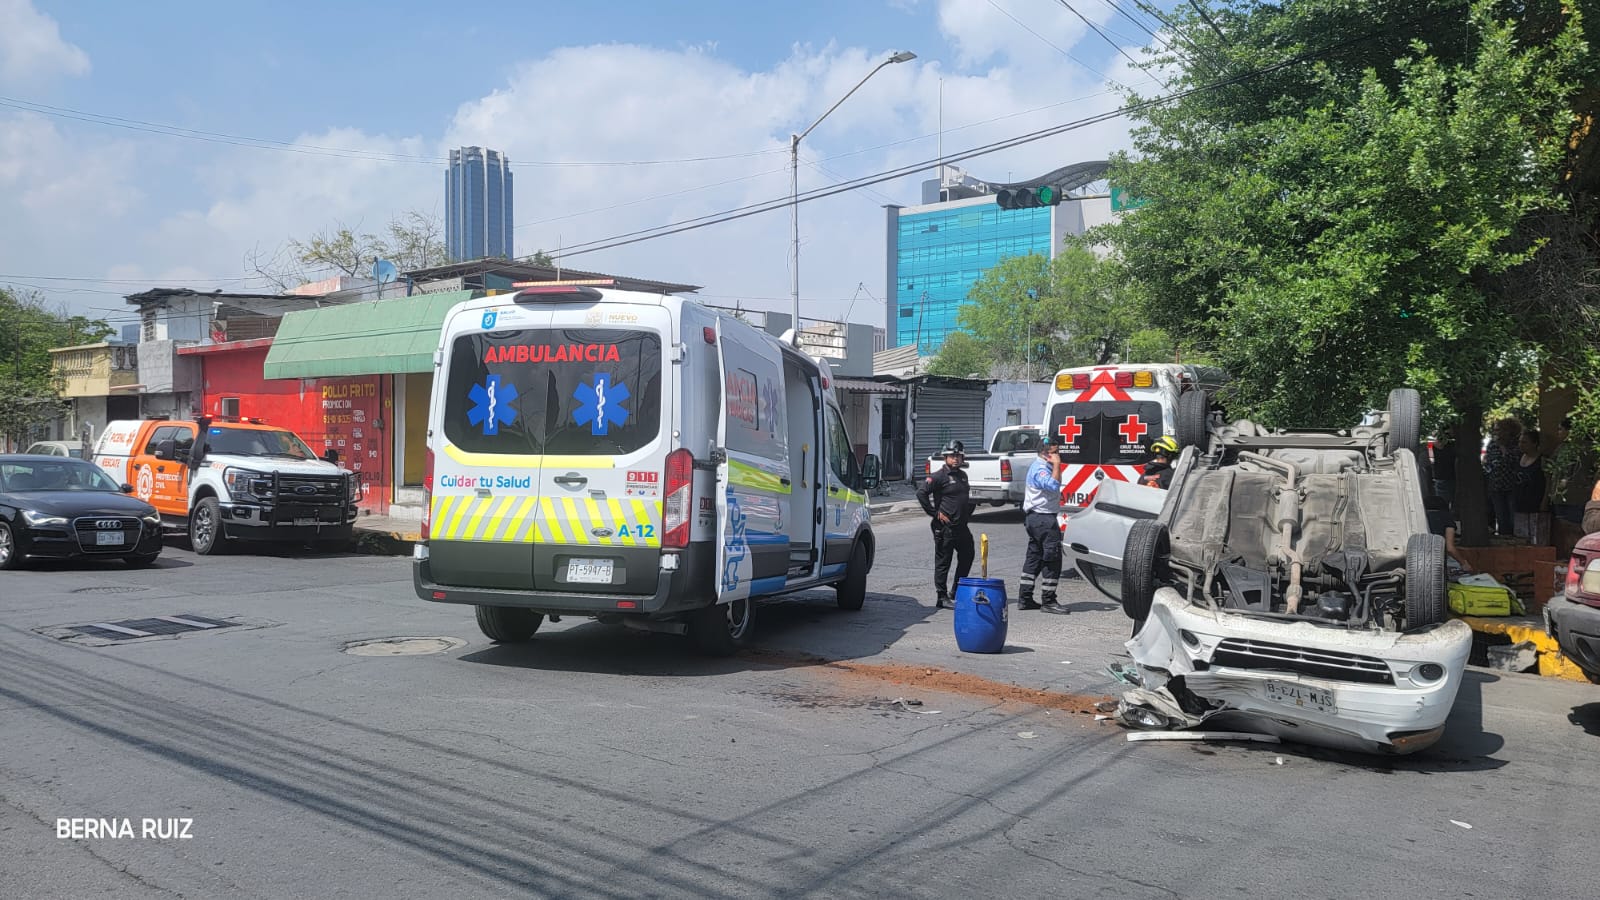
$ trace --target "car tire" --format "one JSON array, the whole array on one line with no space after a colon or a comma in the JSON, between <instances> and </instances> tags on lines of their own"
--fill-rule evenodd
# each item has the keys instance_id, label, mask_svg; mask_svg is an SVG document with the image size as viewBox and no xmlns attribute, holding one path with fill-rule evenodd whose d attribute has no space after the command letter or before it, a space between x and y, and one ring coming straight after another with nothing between
<instances>
[{"instance_id":1,"label":"car tire","mask_svg":"<svg viewBox=\"0 0 1600 900\"><path fill-rule=\"evenodd\" d=\"M1447 578L1444 537L1433 534L1415 534L1408 539L1406 553L1405 612L1405 626L1408 630L1437 624L1444 621L1448 615L1447 596Z\"/></svg>"},{"instance_id":2,"label":"car tire","mask_svg":"<svg viewBox=\"0 0 1600 900\"><path fill-rule=\"evenodd\" d=\"M1192 446L1204 449L1206 444L1210 402L1209 392L1196 390L1182 394L1179 398L1175 427L1176 432L1175 439L1181 449Z\"/></svg>"},{"instance_id":3,"label":"car tire","mask_svg":"<svg viewBox=\"0 0 1600 900\"><path fill-rule=\"evenodd\" d=\"M1120 584L1120 600L1124 613L1136 622L1143 622L1148 616L1153 603L1153 596L1166 567L1166 562L1170 552L1170 542L1167 526L1156 521L1147 519L1136 521L1130 530L1124 550L1123 573Z\"/></svg>"},{"instance_id":4,"label":"car tire","mask_svg":"<svg viewBox=\"0 0 1600 900\"><path fill-rule=\"evenodd\" d=\"M13 532L10 526L4 522L0 522L0 570L12 570L21 566L22 557Z\"/></svg>"},{"instance_id":5,"label":"car tire","mask_svg":"<svg viewBox=\"0 0 1600 900\"><path fill-rule=\"evenodd\" d=\"M753 629L753 602L749 597L727 603L708 606L689 614L687 625L688 636L698 651L705 655L719 657L731 656L744 646Z\"/></svg>"},{"instance_id":6,"label":"car tire","mask_svg":"<svg viewBox=\"0 0 1600 900\"><path fill-rule=\"evenodd\" d=\"M216 497L206 497L199 501L191 512L188 525L188 531L191 548L196 555L205 556L220 553L226 548L228 541L223 528L220 512L220 504Z\"/></svg>"},{"instance_id":7,"label":"car tire","mask_svg":"<svg viewBox=\"0 0 1600 900\"><path fill-rule=\"evenodd\" d=\"M1387 415L1389 432L1387 452L1391 457L1401 448L1417 453L1421 436L1421 422L1422 408L1420 396L1416 390L1407 388L1397 388L1389 392L1387 404Z\"/></svg>"},{"instance_id":8,"label":"car tire","mask_svg":"<svg viewBox=\"0 0 1600 900\"><path fill-rule=\"evenodd\" d=\"M847 567L846 579L835 586L838 609L849 611L857 611L863 608L865 598L868 564L868 556L865 545L858 541L852 550Z\"/></svg>"},{"instance_id":9,"label":"car tire","mask_svg":"<svg viewBox=\"0 0 1600 900\"><path fill-rule=\"evenodd\" d=\"M496 643L520 643L528 641L542 624L544 616L526 608L483 606L475 607L477 624L484 635Z\"/></svg>"},{"instance_id":10,"label":"car tire","mask_svg":"<svg viewBox=\"0 0 1600 900\"><path fill-rule=\"evenodd\" d=\"M159 551L155 553L130 555L123 558L124 563L131 568L146 568L152 565L156 562L160 555Z\"/></svg>"}]
</instances>

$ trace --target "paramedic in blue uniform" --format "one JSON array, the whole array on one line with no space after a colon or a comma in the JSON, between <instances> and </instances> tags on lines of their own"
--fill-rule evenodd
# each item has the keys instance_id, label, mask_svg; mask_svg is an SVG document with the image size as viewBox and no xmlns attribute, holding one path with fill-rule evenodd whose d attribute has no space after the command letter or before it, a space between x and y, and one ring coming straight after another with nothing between
<instances>
[{"instance_id":1,"label":"paramedic in blue uniform","mask_svg":"<svg viewBox=\"0 0 1600 900\"><path fill-rule=\"evenodd\" d=\"M934 575L938 608L953 608L948 587L948 579L951 560L955 556L957 585L970 571L974 556L974 542L967 523L976 505L970 499L970 489L967 475L961 468L964 458L964 445L959 441L952 441L943 449L944 467L926 477L917 490L918 502L932 519L930 525L934 537L935 557Z\"/></svg>"},{"instance_id":2,"label":"paramedic in blue uniform","mask_svg":"<svg viewBox=\"0 0 1600 900\"><path fill-rule=\"evenodd\" d=\"M1060 451L1065 439L1057 434L1039 448L1037 457L1028 470L1023 507L1028 543L1019 590L1019 610L1043 609L1052 612L1069 612L1057 599L1057 588L1061 573L1061 532L1059 520L1061 505L1062 485L1058 478ZM1043 603L1035 601L1036 581Z\"/></svg>"}]
</instances>

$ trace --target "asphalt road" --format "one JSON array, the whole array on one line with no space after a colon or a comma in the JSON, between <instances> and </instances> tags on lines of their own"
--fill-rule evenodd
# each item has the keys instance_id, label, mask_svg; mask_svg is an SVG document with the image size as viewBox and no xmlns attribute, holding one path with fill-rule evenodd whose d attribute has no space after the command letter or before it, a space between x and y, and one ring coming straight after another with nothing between
<instances>
[{"instance_id":1,"label":"asphalt road","mask_svg":"<svg viewBox=\"0 0 1600 900\"><path fill-rule=\"evenodd\" d=\"M1122 729L1072 710L1116 688L1104 671L1128 631L1122 613L1078 583L1068 588L1071 615L1013 612L1005 654L967 655L954 648L950 612L932 609L931 548L923 518L880 520L881 549L865 611L841 613L827 591L760 607L758 648L728 661L696 659L679 638L566 619L520 647L494 647L478 634L469 608L428 604L413 597L405 559L239 554L201 559L172 544L157 569L58 565L0 575L0 890L5 897L411 897L537 895L581 897L1592 897L1600 872L1592 846L1600 737L1600 687L1476 671L1462 692L1445 741L1417 758L1382 760L1263 745L1127 744ZM100 646L63 637L62 625L190 615L243 624ZM183 820L190 837L58 838L58 819ZM1016 581L1022 528L1014 513L981 514L993 542L990 572ZM363 656L342 652L348 642L399 637L450 638L460 645L421 655Z\"/></svg>"}]
</instances>

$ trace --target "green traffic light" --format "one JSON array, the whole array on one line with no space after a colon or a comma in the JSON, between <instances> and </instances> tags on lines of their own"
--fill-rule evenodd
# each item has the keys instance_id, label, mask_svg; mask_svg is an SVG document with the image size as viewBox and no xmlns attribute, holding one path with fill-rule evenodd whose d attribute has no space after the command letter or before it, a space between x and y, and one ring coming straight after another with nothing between
<instances>
[{"instance_id":1,"label":"green traffic light","mask_svg":"<svg viewBox=\"0 0 1600 900\"><path fill-rule=\"evenodd\" d=\"M1049 186L1043 186L1038 189L1037 194L1038 199L1041 205L1052 205L1056 199L1055 191L1053 187Z\"/></svg>"}]
</instances>

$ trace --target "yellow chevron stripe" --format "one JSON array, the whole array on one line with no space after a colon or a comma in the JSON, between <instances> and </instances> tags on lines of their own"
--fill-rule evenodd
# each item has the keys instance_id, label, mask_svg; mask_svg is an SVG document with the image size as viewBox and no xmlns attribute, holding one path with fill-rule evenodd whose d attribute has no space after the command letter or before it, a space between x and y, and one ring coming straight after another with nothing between
<instances>
[{"instance_id":1,"label":"yellow chevron stripe","mask_svg":"<svg viewBox=\"0 0 1600 900\"><path fill-rule=\"evenodd\" d=\"M552 498L545 497L540 500L543 523L550 533L549 543L565 543L566 539L561 527L555 504Z\"/></svg>"},{"instance_id":2,"label":"yellow chevron stripe","mask_svg":"<svg viewBox=\"0 0 1600 900\"><path fill-rule=\"evenodd\" d=\"M497 541L496 533L504 529L508 521L505 514L507 510L516 500L515 495L506 495L501 501L489 517L489 526L482 538L486 541ZM504 540L503 536L499 539Z\"/></svg>"},{"instance_id":3,"label":"yellow chevron stripe","mask_svg":"<svg viewBox=\"0 0 1600 900\"><path fill-rule=\"evenodd\" d=\"M462 494L459 502L456 506L446 530L446 537L453 539L460 539L461 527L464 517L476 504L476 499Z\"/></svg>"},{"instance_id":4,"label":"yellow chevron stripe","mask_svg":"<svg viewBox=\"0 0 1600 900\"><path fill-rule=\"evenodd\" d=\"M631 527L621 501L614 498L608 501L614 529L620 534L626 526L628 536L619 538L625 546L633 547L638 546L638 540L635 533L636 529Z\"/></svg>"},{"instance_id":5,"label":"yellow chevron stripe","mask_svg":"<svg viewBox=\"0 0 1600 900\"><path fill-rule=\"evenodd\" d=\"M467 522L462 540L476 540L484 517L494 502L494 497L480 498L474 505L474 510Z\"/></svg>"},{"instance_id":6,"label":"yellow chevron stripe","mask_svg":"<svg viewBox=\"0 0 1600 900\"><path fill-rule=\"evenodd\" d=\"M432 533L434 537L443 537L443 530L447 516L455 498L454 496L435 496L433 500L433 507L430 519L432 527Z\"/></svg>"},{"instance_id":7,"label":"yellow chevron stripe","mask_svg":"<svg viewBox=\"0 0 1600 900\"><path fill-rule=\"evenodd\" d=\"M515 541L524 523L528 521L529 516L536 503L536 497L526 496L518 504L516 510L509 518L509 524L507 529L501 536L501 541ZM530 526L527 533L531 536L535 528Z\"/></svg>"},{"instance_id":8,"label":"yellow chevron stripe","mask_svg":"<svg viewBox=\"0 0 1600 900\"><path fill-rule=\"evenodd\" d=\"M570 543L583 544L592 544L591 536L585 528L576 503L572 497L562 498L562 503L564 507L566 516L564 520L567 528L574 538Z\"/></svg>"}]
</instances>

